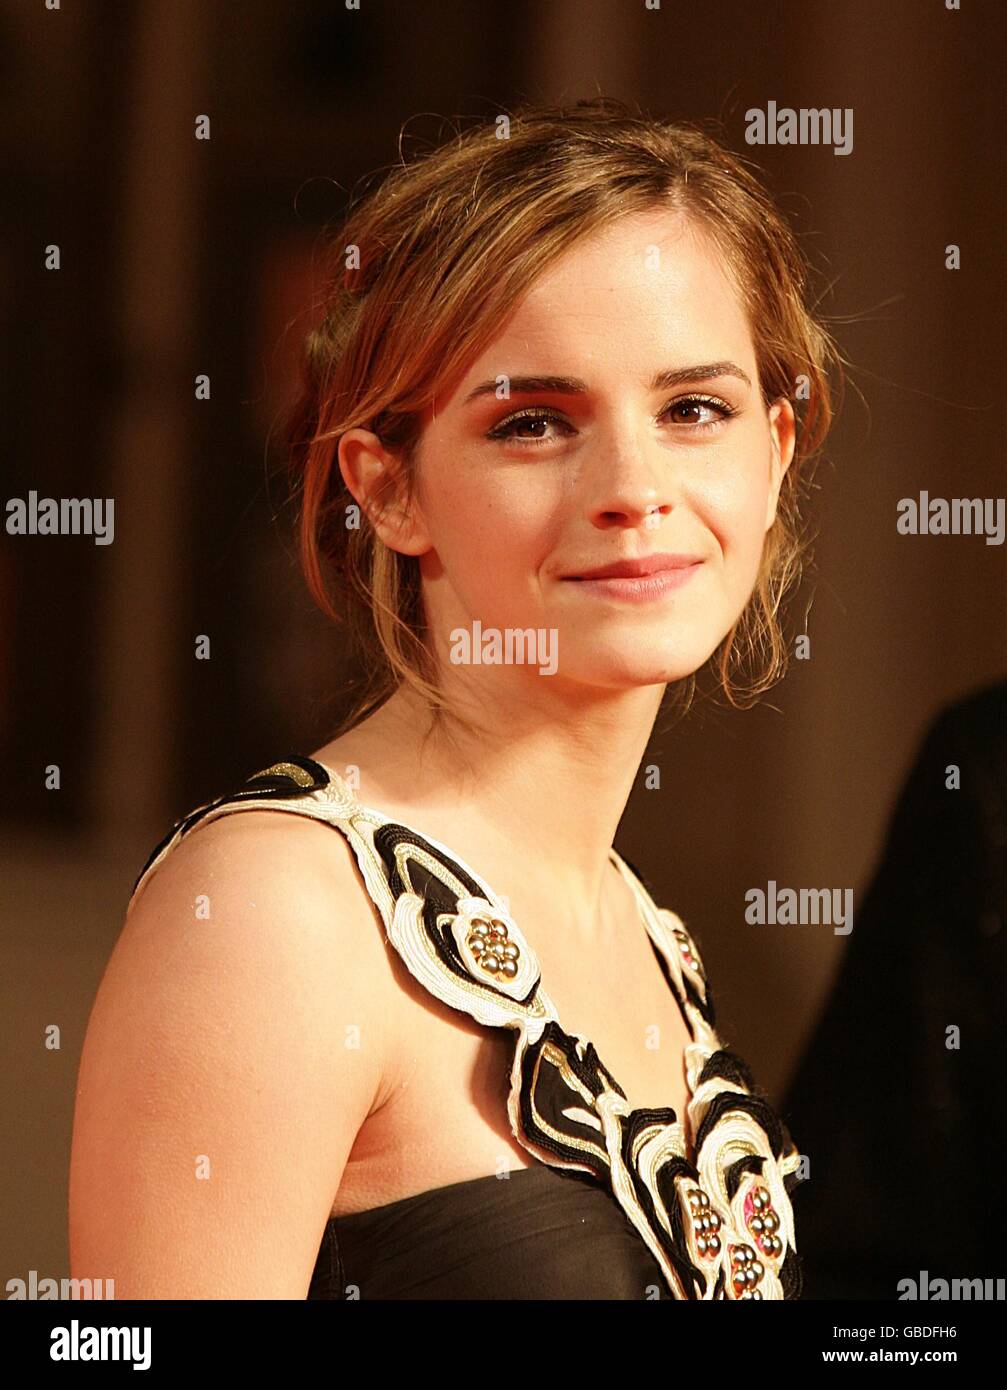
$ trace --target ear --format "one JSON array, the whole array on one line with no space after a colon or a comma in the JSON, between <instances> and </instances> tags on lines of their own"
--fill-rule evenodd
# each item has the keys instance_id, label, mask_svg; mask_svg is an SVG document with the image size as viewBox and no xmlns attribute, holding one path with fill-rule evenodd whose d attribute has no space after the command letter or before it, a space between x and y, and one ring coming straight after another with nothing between
<instances>
[{"instance_id":1,"label":"ear","mask_svg":"<svg viewBox=\"0 0 1007 1390\"><path fill-rule=\"evenodd\" d=\"M341 436L338 448L338 462L344 482L381 541L390 549L409 555L421 555L431 548L417 499L408 500L405 472L401 463L373 431L353 427Z\"/></svg>"},{"instance_id":2,"label":"ear","mask_svg":"<svg viewBox=\"0 0 1007 1390\"><path fill-rule=\"evenodd\" d=\"M776 518L779 494L783 479L793 459L796 440L796 420L791 402L784 396L770 406L769 415L771 443L770 484L767 500L766 531L770 529Z\"/></svg>"}]
</instances>

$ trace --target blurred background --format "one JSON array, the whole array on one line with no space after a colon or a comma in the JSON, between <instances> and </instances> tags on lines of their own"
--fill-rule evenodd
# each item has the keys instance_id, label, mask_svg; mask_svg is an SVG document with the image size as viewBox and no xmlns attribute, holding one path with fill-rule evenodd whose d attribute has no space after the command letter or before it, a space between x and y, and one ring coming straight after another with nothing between
<instances>
[{"instance_id":1,"label":"blurred background","mask_svg":"<svg viewBox=\"0 0 1007 1390\"><path fill-rule=\"evenodd\" d=\"M279 435L316 289L325 232L360 179L450 135L452 119L491 116L523 99L570 101L603 93L679 118L719 118L726 143L757 161L812 256L822 308L854 369L816 480L817 567L801 588L792 625L810 634L812 654L751 711L705 706L656 739L644 763L661 767L661 792L636 790L616 843L697 935L713 982L722 1033L778 1102L799 1065L850 941L825 926L750 926L744 922L745 890L766 885L854 888L854 909L876 866L889 816L925 731L946 705L1007 675L1004 549L975 536L899 536L895 510L900 497L994 497L1003 492L1002 373L1004 179L1000 61L1005 7L969 0L957 12L941 1L667 0L621 0L362 0L358 11L333 0L63 0L0 2L0 402L3 408L2 497L114 497L115 543L98 547L89 536L0 536L0 777L2 1035L0 1276L66 1273L66 1185L75 1075L91 1004L142 861L176 818L284 754L319 747L340 715L341 635L314 612L297 571ZM853 152L813 146L745 146L745 111L768 104L854 109ZM193 398L199 373L211 378L210 400ZM211 139L194 139L197 116L210 117ZM961 269L945 268L948 245L961 246ZM48 246L60 247L59 272L44 268ZM59 765L60 790L46 789L45 768Z\"/></svg>"}]
</instances>

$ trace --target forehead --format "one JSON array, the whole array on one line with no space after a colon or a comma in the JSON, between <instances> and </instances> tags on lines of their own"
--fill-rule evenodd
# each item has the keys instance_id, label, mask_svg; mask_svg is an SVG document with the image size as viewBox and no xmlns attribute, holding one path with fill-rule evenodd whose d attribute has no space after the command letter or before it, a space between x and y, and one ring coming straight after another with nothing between
<instances>
[{"instance_id":1,"label":"forehead","mask_svg":"<svg viewBox=\"0 0 1007 1390\"><path fill-rule=\"evenodd\" d=\"M735 307L736 294L727 264L712 237L698 221L668 208L625 216L575 243L538 277L514 311L514 322L525 320L561 301L574 311L581 297L587 296L591 310L605 306L614 317L619 314L619 302L607 306L606 299L626 298L635 302L639 297L684 300L701 292L730 302L723 307ZM626 306L626 318L638 306L634 303Z\"/></svg>"},{"instance_id":2,"label":"forehead","mask_svg":"<svg viewBox=\"0 0 1007 1390\"><path fill-rule=\"evenodd\" d=\"M574 244L537 278L489 344L452 388L441 396L439 409L448 409L478 381L501 374L553 371L590 377L590 363L595 362L642 379L661 369L729 358L754 368L754 348L742 299L723 254L702 226L678 212L661 209L627 216Z\"/></svg>"}]
</instances>

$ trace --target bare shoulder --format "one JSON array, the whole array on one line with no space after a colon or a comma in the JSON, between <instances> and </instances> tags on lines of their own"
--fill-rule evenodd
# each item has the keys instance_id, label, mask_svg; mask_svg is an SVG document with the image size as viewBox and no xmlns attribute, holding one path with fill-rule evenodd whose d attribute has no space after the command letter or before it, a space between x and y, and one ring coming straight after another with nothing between
<instances>
[{"instance_id":1,"label":"bare shoulder","mask_svg":"<svg viewBox=\"0 0 1007 1390\"><path fill-rule=\"evenodd\" d=\"M187 893L200 897L200 910L213 916L215 907L244 916L256 914L261 901L281 909L284 902L296 903L298 912L306 915L307 925L329 923L323 939L365 951L368 943L381 943L380 925L362 883L351 848L340 830L311 816L256 808L230 812L190 831L147 878L129 904L126 925L151 898L159 906L185 907Z\"/></svg>"},{"instance_id":2,"label":"bare shoulder","mask_svg":"<svg viewBox=\"0 0 1007 1390\"><path fill-rule=\"evenodd\" d=\"M356 1133L389 1092L398 1013L385 1005L393 990L382 930L341 831L305 816L252 809L228 814L191 831L147 878L135 896L95 1000L82 1053L75 1110L70 1193L71 1262L77 1277L115 1277L117 1297L303 1297L328 1213Z\"/></svg>"},{"instance_id":3,"label":"bare shoulder","mask_svg":"<svg viewBox=\"0 0 1007 1390\"><path fill-rule=\"evenodd\" d=\"M138 954L171 979L182 957L187 971L177 971L176 982L182 991L201 963L227 965L229 975L240 972L270 995L286 996L292 985L368 1015L378 1024L387 1014L375 992L392 988L384 928L364 887L351 849L341 831L306 815L258 809L230 813L190 832L148 877L130 903L115 957ZM318 1029L329 1032L342 1022L337 1008L318 1017Z\"/></svg>"}]
</instances>

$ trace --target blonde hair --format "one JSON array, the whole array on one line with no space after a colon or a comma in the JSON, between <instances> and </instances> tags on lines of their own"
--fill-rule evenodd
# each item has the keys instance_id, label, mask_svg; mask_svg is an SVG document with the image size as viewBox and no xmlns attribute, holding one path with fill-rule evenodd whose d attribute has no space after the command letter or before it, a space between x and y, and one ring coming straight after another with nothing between
<instances>
[{"instance_id":1,"label":"blonde hair","mask_svg":"<svg viewBox=\"0 0 1007 1390\"><path fill-rule=\"evenodd\" d=\"M491 123L475 123L435 149L397 165L347 212L334 243L321 324L306 338L303 390L288 421L287 440L299 511L299 553L308 588L324 613L337 622L348 619L359 659L354 701L338 730L345 733L406 682L423 696L436 722L448 708L426 640L418 559L387 549L364 517L357 529L346 524L354 501L341 476L336 455L342 433L357 426L374 431L399 462L411 496L424 407L494 338L500 324L544 270L578 241L622 216L663 206L691 215L711 235L739 287L752 333L763 401L791 398L799 421L794 458L782 481L776 520L767 534L757 581L744 611L708 662L730 704L745 706L784 675L788 656L779 616L784 598L799 581L810 550L799 510L811 462L827 436L833 413L829 368L842 375L842 356L806 301L809 268L794 233L746 162L698 126L635 114L623 103L601 96L566 108L527 104ZM695 692L695 673L674 688L687 710ZM734 683L731 667L753 665L747 686Z\"/></svg>"}]
</instances>

